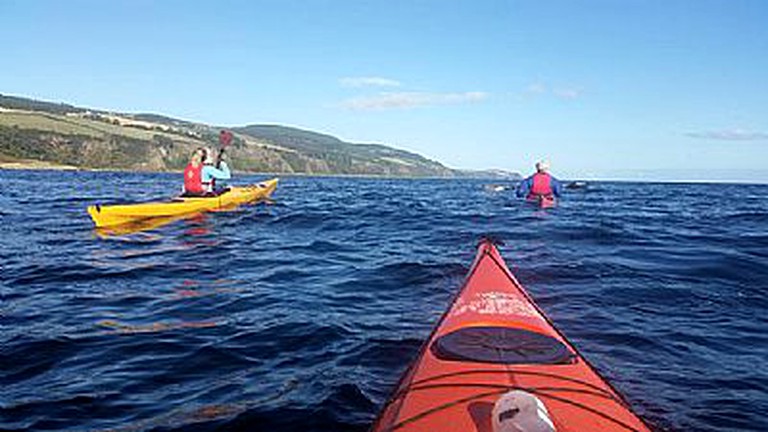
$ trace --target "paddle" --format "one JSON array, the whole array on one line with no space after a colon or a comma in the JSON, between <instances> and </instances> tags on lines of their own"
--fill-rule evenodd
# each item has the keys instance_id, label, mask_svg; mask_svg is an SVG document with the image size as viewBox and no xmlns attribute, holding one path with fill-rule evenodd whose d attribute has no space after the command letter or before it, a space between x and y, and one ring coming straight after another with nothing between
<instances>
[{"instance_id":1,"label":"paddle","mask_svg":"<svg viewBox=\"0 0 768 432\"><path fill-rule=\"evenodd\" d=\"M226 130L221 130L219 136L219 140L220 146L215 165L217 169L219 169L222 161L222 158L226 148L231 144L233 138L233 134Z\"/></svg>"}]
</instances>

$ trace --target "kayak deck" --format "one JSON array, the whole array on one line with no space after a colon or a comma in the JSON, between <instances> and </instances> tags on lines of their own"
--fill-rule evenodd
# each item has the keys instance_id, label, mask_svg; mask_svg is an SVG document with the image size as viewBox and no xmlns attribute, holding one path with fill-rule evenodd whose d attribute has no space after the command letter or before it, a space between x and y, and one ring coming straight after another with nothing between
<instances>
[{"instance_id":1,"label":"kayak deck","mask_svg":"<svg viewBox=\"0 0 768 432\"><path fill-rule=\"evenodd\" d=\"M244 204L268 198L277 187L278 179L275 178L264 182L249 186L231 187L229 191L213 197L179 197L170 201L120 205L98 205L88 206L87 211L97 228L135 223L144 219L157 218L170 218L210 211L230 210Z\"/></svg>"},{"instance_id":2,"label":"kayak deck","mask_svg":"<svg viewBox=\"0 0 768 432\"><path fill-rule=\"evenodd\" d=\"M463 431L492 432L492 408L502 395L512 390L521 390L535 395L546 407L557 432L596 431L649 431L648 426L634 414L618 392L611 387L554 326L533 301L508 269L495 246L490 241L483 241L465 283L421 350L418 357L404 374L373 426L372 431Z\"/></svg>"}]
</instances>

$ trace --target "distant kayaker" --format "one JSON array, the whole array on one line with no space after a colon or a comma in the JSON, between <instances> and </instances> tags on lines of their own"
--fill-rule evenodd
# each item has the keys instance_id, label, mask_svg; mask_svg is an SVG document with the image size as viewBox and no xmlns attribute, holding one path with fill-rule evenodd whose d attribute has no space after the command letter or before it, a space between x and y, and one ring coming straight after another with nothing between
<instances>
[{"instance_id":1,"label":"distant kayaker","mask_svg":"<svg viewBox=\"0 0 768 432\"><path fill-rule=\"evenodd\" d=\"M518 187L516 194L519 197L524 197L529 200L537 200L542 198L549 199L561 196L562 187L560 182L549 173L550 164L546 161L540 161L536 163L536 173L523 180Z\"/></svg>"},{"instance_id":2,"label":"distant kayaker","mask_svg":"<svg viewBox=\"0 0 768 432\"><path fill-rule=\"evenodd\" d=\"M184 196L203 196L221 193L226 189L216 188L216 180L226 180L231 178L231 173L225 161L221 160L218 169L214 164L214 159L211 149L202 147L195 150L187 166L184 171Z\"/></svg>"}]
</instances>

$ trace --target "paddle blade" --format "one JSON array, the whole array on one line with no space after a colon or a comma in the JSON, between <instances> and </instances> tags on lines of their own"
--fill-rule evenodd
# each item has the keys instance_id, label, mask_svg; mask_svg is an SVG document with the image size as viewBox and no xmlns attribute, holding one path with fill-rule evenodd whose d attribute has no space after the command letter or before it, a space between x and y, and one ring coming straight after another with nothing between
<instances>
[{"instance_id":1,"label":"paddle blade","mask_svg":"<svg viewBox=\"0 0 768 432\"><path fill-rule=\"evenodd\" d=\"M231 143L233 138L233 134L230 132L226 130L220 130L219 141L222 148L229 146Z\"/></svg>"}]
</instances>

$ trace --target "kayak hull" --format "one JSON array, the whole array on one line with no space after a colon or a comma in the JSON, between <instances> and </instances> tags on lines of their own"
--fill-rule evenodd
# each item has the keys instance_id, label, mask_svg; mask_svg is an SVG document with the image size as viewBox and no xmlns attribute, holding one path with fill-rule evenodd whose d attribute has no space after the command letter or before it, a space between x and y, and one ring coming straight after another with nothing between
<instances>
[{"instance_id":1,"label":"kayak hull","mask_svg":"<svg viewBox=\"0 0 768 432\"><path fill-rule=\"evenodd\" d=\"M534 198L529 198L527 201L539 208L544 209L557 207L557 200L552 196L539 196Z\"/></svg>"},{"instance_id":2,"label":"kayak hull","mask_svg":"<svg viewBox=\"0 0 768 432\"><path fill-rule=\"evenodd\" d=\"M543 196L538 199L538 204L540 208L551 208L556 207L556 198L547 196Z\"/></svg>"},{"instance_id":3,"label":"kayak hull","mask_svg":"<svg viewBox=\"0 0 768 432\"><path fill-rule=\"evenodd\" d=\"M372 431L460 431L492 432L492 407L502 395L512 390L524 390L533 394L545 405L557 432L598 431L650 431L647 425L633 413L619 393L611 387L554 326L525 291L507 267L495 246L490 241L483 241L464 285L438 323L416 359L406 371L373 426ZM519 346L534 344L538 347L521 358L512 346L521 338L528 339ZM505 339L503 343L493 342L502 332Z\"/></svg>"},{"instance_id":4,"label":"kayak hull","mask_svg":"<svg viewBox=\"0 0 768 432\"><path fill-rule=\"evenodd\" d=\"M87 210L97 228L131 224L150 218L175 218L205 212L230 210L244 204L261 200L268 198L277 187L278 179L273 179L253 185L231 187L229 191L213 197L181 197L168 201L121 205L99 205L89 206Z\"/></svg>"}]
</instances>

